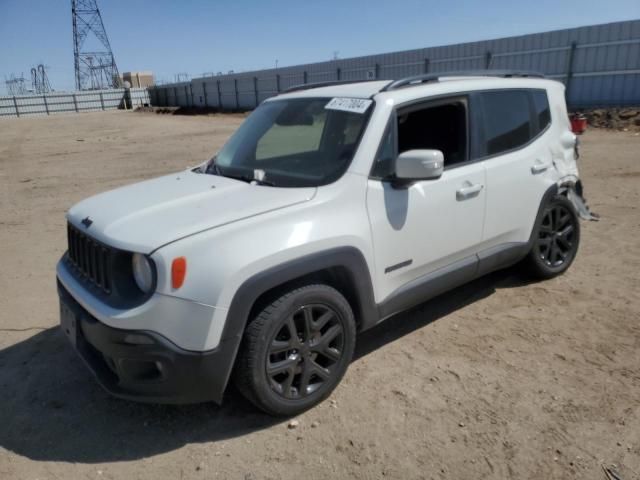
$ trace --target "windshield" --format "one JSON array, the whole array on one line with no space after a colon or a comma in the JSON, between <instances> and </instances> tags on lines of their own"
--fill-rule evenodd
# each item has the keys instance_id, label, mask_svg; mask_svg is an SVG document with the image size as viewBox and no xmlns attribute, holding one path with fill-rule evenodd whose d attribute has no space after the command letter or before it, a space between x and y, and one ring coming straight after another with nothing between
<instances>
[{"instance_id":1,"label":"windshield","mask_svg":"<svg viewBox=\"0 0 640 480\"><path fill-rule=\"evenodd\" d=\"M369 115L371 100L355 100L360 105L358 109L350 111L334 109L336 102L329 98L304 98L265 102L251 114L229 140L207 168L207 172L241 179L247 181L258 180L260 184L282 187L300 187L325 185L338 179L347 169L354 155Z\"/></svg>"}]
</instances>

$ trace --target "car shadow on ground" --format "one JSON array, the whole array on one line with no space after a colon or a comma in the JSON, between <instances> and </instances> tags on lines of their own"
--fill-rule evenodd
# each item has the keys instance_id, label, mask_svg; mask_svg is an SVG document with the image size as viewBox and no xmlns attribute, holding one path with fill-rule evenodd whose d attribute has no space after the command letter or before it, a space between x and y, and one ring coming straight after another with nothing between
<instances>
[{"instance_id":1,"label":"car shadow on ground","mask_svg":"<svg viewBox=\"0 0 640 480\"><path fill-rule=\"evenodd\" d=\"M517 267L512 267L492 273L452 290L409 310L388 319L371 329L364 332L358 336L354 360L365 356L381 347L394 341L439 319L493 294L499 289L519 287L532 283L532 279L519 271Z\"/></svg>"},{"instance_id":2,"label":"car shadow on ground","mask_svg":"<svg viewBox=\"0 0 640 480\"><path fill-rule=\"evenodd\" d=\"M181 406L148 405L114 399L104 393L72 350L57 327L43 331L0 352L0 447L33 460L96 463L139 459L174 450L186 444L217 441L249 434L284 421L259 413L232 388L228 389L223 406L208 404ZM525 281L512 269L492 274L445 294L410 311L396 316L359 336L355 357L360 358L469 304L491 295L498 289L524 285Z\"/></svg>"}]
</instances>

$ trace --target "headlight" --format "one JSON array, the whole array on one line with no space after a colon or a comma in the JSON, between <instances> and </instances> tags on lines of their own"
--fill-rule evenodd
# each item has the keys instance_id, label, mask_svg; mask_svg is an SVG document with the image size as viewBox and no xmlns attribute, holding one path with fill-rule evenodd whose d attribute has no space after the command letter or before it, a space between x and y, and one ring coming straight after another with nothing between
<instances>
[{"instance_id":1,"label":"headlight","mask_svg":"<svg viewBox=\"0 0 640 480\"><path fill-rule=\"evenodd\" d=\"M132 268L135 281L137 285L143 293L148 293L151 289L153 285L153 270L149 259L144 255L135 252L132 257Z\"/></svg>"}]
</instances>

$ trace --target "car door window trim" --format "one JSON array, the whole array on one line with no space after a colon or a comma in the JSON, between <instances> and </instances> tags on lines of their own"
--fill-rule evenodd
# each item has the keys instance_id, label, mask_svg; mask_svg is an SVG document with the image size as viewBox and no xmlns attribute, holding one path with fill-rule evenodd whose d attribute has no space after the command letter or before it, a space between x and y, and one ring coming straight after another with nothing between
<instances>
[{"instance_id":1,"label":"car door window trim","mask_svg":"<svg viewBox=\"0 0 640 480\"><path fill-rule=\"evenodd\" d=\"M444 94L427 98L423 98L397 105L390 114L384 134L378 145L375 158L370 171L369 179L384 182L392 181L387 177L380 177L374 174L375 165L381 152L390 128L393 128L394 144L394 154L397 158L397 119L398 111L413 110L414 105L419 110L425 105L434 106L459 98L466 98L467 140L467 161L447 166L445 161L445 171L469 165L525 149L545 135L551 128L554 123L553 113L550 108L550 119L546 126L536 134L532 133L529 141L517 147L490 155L483 155L481 151L486 141L483 125L483 113L479 107L480 95L484 93L510 91L523 91L528 93L530 121L530 127L535 129L538 125L538 119L534 107L533 92L543 92L550 106L547 90L538 88L497 88Z\"/></svg>"}]
</instances>

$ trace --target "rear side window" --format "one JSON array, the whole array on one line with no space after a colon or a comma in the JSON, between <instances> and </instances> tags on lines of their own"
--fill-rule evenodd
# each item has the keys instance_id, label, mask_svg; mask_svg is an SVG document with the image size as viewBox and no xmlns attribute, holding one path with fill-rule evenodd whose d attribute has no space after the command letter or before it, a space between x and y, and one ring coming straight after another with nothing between
<instances>
[{"instance_id":1,"label":"rear side window","mask_svg":"<svg viewBox=\"0 0 640 480\"><path fill-rule=\"evenodd\" d=\"M521 90L506 90L493 92L484 92L480 94L481 100L485 139L485 155L493 155L517 148L529 142L532 137L531 118L528 92Z\"/></svg>"},{"instance_id":2,"label":"rear side window","mask_svg":"<svg viewBox=\"0 0 640 480\"><path fill-rule=\"evenodd\" d=\"M542 90L535 90L531 92L532 96L535 118L536 116L537 124L535 134L536 135L546 129L546 127L551 123L550 109L546 91Z\"/></svg>"}]
</instances>

